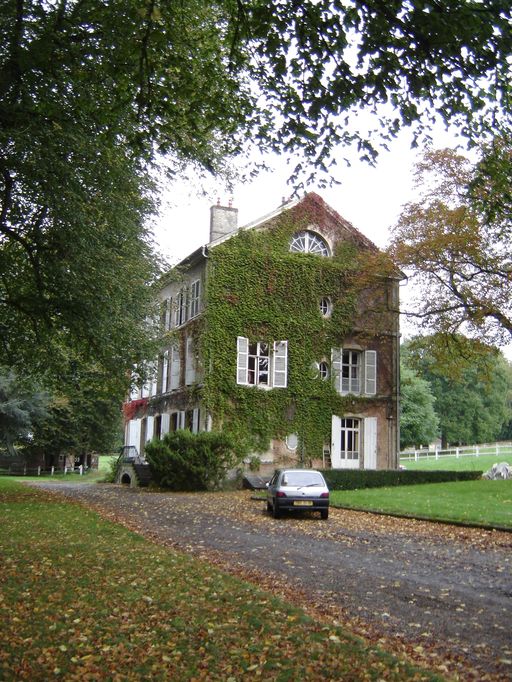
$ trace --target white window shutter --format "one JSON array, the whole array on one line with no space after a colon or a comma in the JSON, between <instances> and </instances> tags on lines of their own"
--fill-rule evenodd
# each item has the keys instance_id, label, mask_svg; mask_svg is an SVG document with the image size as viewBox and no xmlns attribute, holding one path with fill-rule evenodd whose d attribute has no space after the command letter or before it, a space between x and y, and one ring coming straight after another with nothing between
<instances>
[{"instance_id":1,"label":"white window shutter","mask_svg":"<svg viewBox=\"0 0 512 682\"><path fill-rule=\"evenodd\" d=\"M162 385L161 392L166 393L168 389L168 358L169 354L166 350L163 355L162 372Z\"/></svg>"},{"instance_id":2,"label":"white window shutter","mask_svg":"<svg viewBox=\"0 0 512 682\"><path fill-rule=\"evenodd\" d=\"M180 384L180 371L181 367L180 358L179 348L173 346L172 350L171 361L170 391L171 390L178 388Z\"/></svg>"},{"instance_id":3,"label":"white window shutter","mask_svg":"<svg viewBox=\"0 0 512 682\"><path fill-rule=\"evenodd\" d=\"M173 301L172 297L171 297L167 299L167 309L166 313L167 317L167 324L166 329L167 331L171 329L173 321L172 317L173 307Z\"/></svg>"},{"instance_id":4,"label":"white window shutter","mask_svg":"<svg viewBox=\"0 0 512 682\"><path fill-rule=\"evenodd\" d=\"M177 426L178 430L181 430L185 429L185 411L179 411L178 414L178 419Z\"/></svg>"},{"instance_id":5,"label":"white window shutter","mask_svg":"<svg viewBox=\"0 0 512 682\"><path fill-rule=\"evenodd\" d=\"M194 408L193 410L192 425L192 433L197 434L199 431L199 408Z\"/></svg>"},{"instance_id":6,"label":"white window shutter","mask_svg":"<svg viewBox=\"0 0 512 682\"><path fill-rule=\"evenodd\" d=\"M189 336L186 340L186 346L185 369L185 384L190 385L194 383L195 379L195 363L194 350L193 337Z\"/></svg>"},{"instance_id":7,"label":"white window shutter","mask_svg":"<svg viewBox=\"0 0 512 682\"><path fill-rule=\"evenodd\" d=\"M377 370L377 352L373 350L369 350L364 353L365 369L365 393L368 395L376 395Z\"/></svg>"},{"instance_id":8,"label":"white window shutter","mask_svg":"<svg viewBox=\"0 0 512 682\"><path fill-rule=\"evenodd\" d=\"M332 348L331 351L331 370L334 383L335 390L340 394L342 393L342 373L341 369L342 359L342 349L338 348Z\"/></svg>"},{"instance_id":9,"label":"white window shutter","mask_svg":"<svg viewBox=\"0 0 512 682\"><path fill-rule=\"evenodd\" d=\"M169 432L170 424L170 414L166 413L165 413L161 415L161 437L162 437Z\"/></svg>"},{"instance_id":10,"label":"white window shutter","mask_svg":"<svg viewBox=\"0 0 512 682\"><path fill-rule=\"evenodd\" d=\"M273 367L273 382L272 384L274 388L287 388L287 356L288 342L286 341L278 341L274 342Z\"/></svg>"},{"instance_id":11,"label":"white window shutter","mask_svg":"<svg viewBox=\"0 0 512 682\"><path fill-rule=\"evenodd\" d=\"M237 384L246 385L248 384L248 338L239 336L237 339Z\"/></svg>"},{"instance_id":12,"label":"white window shutter","mask_svg":"<svg viewBox=\"0 0 512 682\"><path fill-rule=\"evenodd\" d=\"M377 469L377 417L368 417L364 419L364 466L365 469Z\"/></svg>"}]
</instances>

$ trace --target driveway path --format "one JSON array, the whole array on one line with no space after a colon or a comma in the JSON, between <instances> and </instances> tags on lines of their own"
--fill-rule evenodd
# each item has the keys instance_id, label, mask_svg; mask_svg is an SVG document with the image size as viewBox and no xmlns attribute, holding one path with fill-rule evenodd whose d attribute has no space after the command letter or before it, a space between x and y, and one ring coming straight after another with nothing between
<instances>
[{"instance_id":1,"label":"driveway path","mask_svg":"<svg viewBox=\"0 0 512 682\"><path fill-rule=\"evenodd\" d=\"M36 484L90 506L157 541L197 555L243 577L247 577L294 600L308 611L330 617L398 653L405 653L424 665L438 667L441 659L447 667L445 672L462 680L512 680L512 534L462 528L332 509L328 521L321 521L318 516L274 519L265 512L265 503L252 499L251 493L187 494L157 493L111 485L57 484Z\"/></svg>"}]
</instances>

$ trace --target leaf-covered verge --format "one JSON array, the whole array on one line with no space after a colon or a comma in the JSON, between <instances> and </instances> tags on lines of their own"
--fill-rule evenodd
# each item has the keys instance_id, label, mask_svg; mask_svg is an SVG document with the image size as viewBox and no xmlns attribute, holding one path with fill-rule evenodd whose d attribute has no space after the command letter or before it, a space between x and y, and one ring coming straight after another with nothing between
<instances>
[{"instance_id":1,"label":"leaf-covered verge","mask_svg":"<svg viewBox=\"0 0 512 682\"><path fill-rule=\"evenodd\" d=\"M512 480L495 481L479 480L392 487L331 492L331 502L336 505L346 506L351 508L417 516L429 519L499 527L512 529Z\"/></svg>"},{"instance_id":2,"label":"leaf-covered verge","mask_svg":"<svg viewBox=\"0 0 512 682\"><path fill-rule=\"evenodd\" d=\"M97 514L70 504L57 502L51 496L3 479L0 484L3 523L0 532L2 548L1 595L0 674L4 680L91 679L128 680L153 679L216 680L265 679L435 680L440 678L409 666L333 626L315 622L303 612L242 581L226 575L200 561L156 545L114 523L103 521Z\"/></svg>"}]
</instances>

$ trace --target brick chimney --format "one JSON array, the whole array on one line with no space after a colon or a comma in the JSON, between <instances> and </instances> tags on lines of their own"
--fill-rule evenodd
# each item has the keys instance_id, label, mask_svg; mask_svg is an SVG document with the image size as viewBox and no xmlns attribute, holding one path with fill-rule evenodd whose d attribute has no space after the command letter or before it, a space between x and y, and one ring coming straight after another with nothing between
<instances>
[{"instance_id":1,"label":"brick chimney","mask_svg":"<svg viewBox=\"0 0 512 682\"><path fill-rule=\"evenodd\" d=\"M231 207L231 200L228 207L220 206L220 200L218 200L216 205L212 206L210 210L211 214L210 219L210 243L237 230L238 226L238 209Z\"/></svg>"}]
</instances>

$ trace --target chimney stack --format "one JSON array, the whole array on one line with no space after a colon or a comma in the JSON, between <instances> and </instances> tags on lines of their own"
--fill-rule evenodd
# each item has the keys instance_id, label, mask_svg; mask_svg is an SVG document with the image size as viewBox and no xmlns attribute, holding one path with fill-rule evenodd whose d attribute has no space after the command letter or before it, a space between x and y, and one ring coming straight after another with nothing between
<instances>
[{"instance_id":1,"label":"chimney stack","mask_svg":"<svg viewBox=\"0 0 512 682\"><path fill-rule=\"evenodd\" d=\"M218 200L216 205L212 206L210 210L211 214L210 221L210 243L218 239L234 232L238 229L238 209L231 207L232 200L229 201L229 206L225 207L220 205L220 200Z\"/></svg>"}]
</instances>

